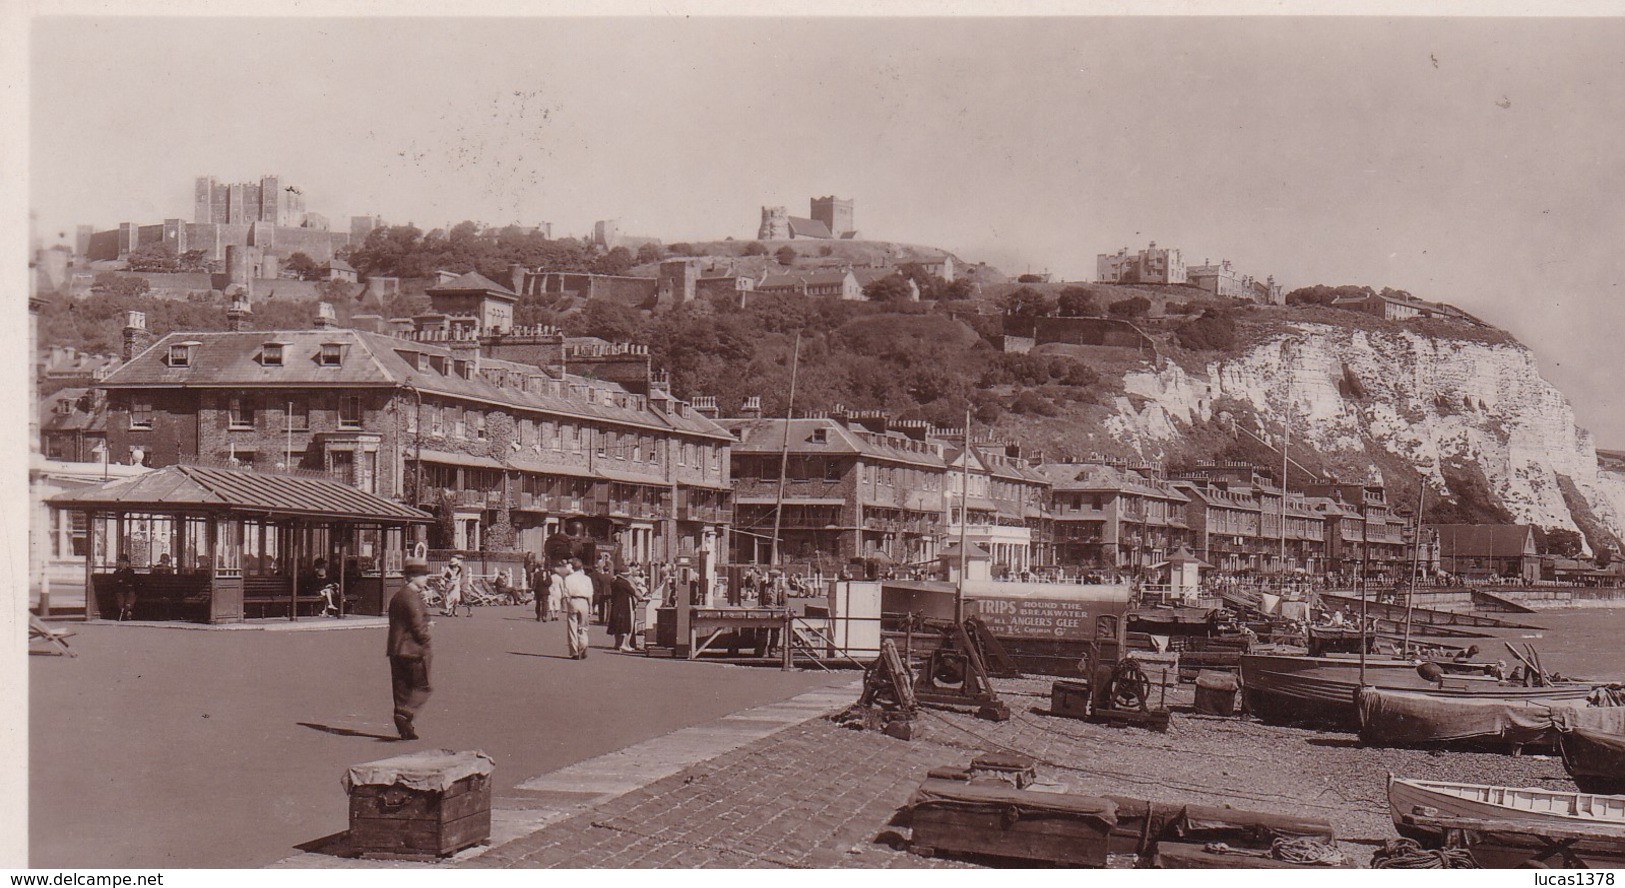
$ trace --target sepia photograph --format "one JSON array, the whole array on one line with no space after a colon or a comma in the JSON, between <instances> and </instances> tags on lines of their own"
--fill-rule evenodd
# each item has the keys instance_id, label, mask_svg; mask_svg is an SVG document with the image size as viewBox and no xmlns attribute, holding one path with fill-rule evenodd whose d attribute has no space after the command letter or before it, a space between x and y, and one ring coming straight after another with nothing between
<instances>
[{"instance_id":1,"label":"sepia photograph","mask_svg":"<svg viewBox=\"0 0 1625 888\"><path fill-rule=\"evenodd\" d=\"M1341 6L932 3L589 4L139 3L62 0L9 11L11 253L29 260L7 280L11 385L5 539L17 652L0 736L14 768L4 865L67 885L184 885L187 870L332 871L323 878L421 879L511 869L922 870L1087 868L1170 884L1150 870L1588 869L1625 867L1625 213L1625 5L1371 13Z\"/></svg>"}]
</instances>

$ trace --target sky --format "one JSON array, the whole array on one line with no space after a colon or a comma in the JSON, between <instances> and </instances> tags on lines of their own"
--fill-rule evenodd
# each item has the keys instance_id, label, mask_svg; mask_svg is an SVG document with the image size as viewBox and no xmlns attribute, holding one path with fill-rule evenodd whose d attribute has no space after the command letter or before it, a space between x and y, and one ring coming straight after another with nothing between
<instances>
[{"instance_id":1,"label":"sky","mask_svg":"<svg viewBox=\"0 0 1625 888\"><path fill-rule=\"evenodd\" d=\"M587 233L596 219L619 219L623 232L672 241L753 237L765 204L806 216L811 196L851 198L863 236L943 247L1015 274L1031 270L1089 281L1098 253L1157 244L1181 249L1188 263L1228 258L1238 270L1294 287L1319 283L1388 286L1457 305L1511 331L1538 353L1544 375L1565 392L1600 446L1625 449L1625 414L1620 398L1625 172L1625 18L997 17L231 18L35 17L29 32L28 193L36 233L48 244L77 225L189 218L195 176L238 182L278 173L340 229L353 214L432 228L468 218L489 224L552 222L556 236Z\"/></svg>"}]
</instances>

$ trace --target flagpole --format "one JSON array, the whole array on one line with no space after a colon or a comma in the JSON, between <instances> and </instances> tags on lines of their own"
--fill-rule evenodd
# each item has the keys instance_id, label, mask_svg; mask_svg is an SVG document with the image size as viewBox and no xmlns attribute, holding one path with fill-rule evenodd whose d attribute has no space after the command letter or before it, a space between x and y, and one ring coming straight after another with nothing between
<instances>
[{"instance_id":1,"label":"flagpole","mask_svg":"<svg viewBox=\"0 0 1625 888\"><path fill-rule=\"evenodd\" d=\"M1409 656L1411 641L1412 619L1417 579L1425 502L1426 480L1419 482L1419 498L1413 533L1413 551L1412 568L1406 604L1404 639L1404 648L1405 656Z\"/></svg>"},{"instance_id":2,"label":"flagpole","mask_svg":"<svg viewBox=\"0 0 1625 888\"><path fill-rule=\"evenodd\" d=\"M770 568L777 568L779 563L780 539L782 524L782 513L787 472L788 450L791 423L793 418L793 405L797 385L800 333L798 332L794 341L791 382L781 445L780 475L778 480L773 534L770 557Z\"/></svg>"},{"instance_id":3,"label":"flagpole","mask_svg":"<svg viewBox=\"0 0 1625 888\"><path fill-rule=\"evenodd\" d=\"M971 411L967 406L964 429L964 446L962 454L961 497L959 555L959 573L955 593L955 624L962 624L964 620L964 585L967 567L967 540L969 477L969 464L971 452Z\"/></svg>"}]
</instances>

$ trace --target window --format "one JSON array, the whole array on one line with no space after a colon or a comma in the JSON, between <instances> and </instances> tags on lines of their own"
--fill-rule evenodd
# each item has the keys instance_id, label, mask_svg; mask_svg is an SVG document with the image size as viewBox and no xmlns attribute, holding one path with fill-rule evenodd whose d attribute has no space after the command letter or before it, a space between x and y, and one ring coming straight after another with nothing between
<instances>
[{"instance_id":1,"label":"window","mask_svg":"<svg viewBox=\"0 0 1625 888\"><path fill-rule=\"evenodd\" d=\"M283 366L283 344L279 343L267 343L263 345L262 354L262 364L265 366Z\"/></svg>"},{"instance_id":2,"label":"window","mask_svg":"<svg viewBox=\"0 0 1625 888\"><path fill-rule=\"evenodd\" d=\"M361 397L353 395L340 395L339 400L339 428L358 429L362 427L362 414Z\"/></svg>"},{"instance_id":3,"label":"window","mask_svg":"<svg viewBox=\"0 0 1625 888\"><path fill-rule=\"evenodd\" d=\"M168 364L172 367L191 367L192 345L188 342L170 346L168 358Z\"/></svg>"},{"instance_id":4,"label":"window","mask_svg":"<svg viewBox=\"0 0 1625 888\"><path fill-rule=\"evenodd\" d=\"M290 399L288 403L290 414L290 426L293 431L308 431L310 427L310 414L308 397L299 396Z\"/></svg>"},{"instance_id":5,"label":"window","mask_svg":"<svg viewBox=\"0 0 1625 888\"><path fill-rule=\"evenodd\" d=\"M130 403L130 427L136 429L149 429L153 428L152 403L150 399L142 397L134 397Z\"/></svg>"},{"instance_id":6,"label":"window","mask_svg":"<svg viewBox=\"0 0 1625 888\"><path fill-rule=\"evenodd\" d=\"M244 394L230 396L228 415L228 426L233 429L253 429L255 421L255 410L252 395Z\"/></svg>"},{"instance_id":7,"label":"window","mask_svg":"<svg viewBox=\"0 0 1625 888\"><path fill-rule=\"evenodd\" d=\"M479 440L485 440L487 436L487 431L486 422L487 418L485 414L481 413L476 416L474 423L474 429L475 437Z\"/></svg>"},{"instance_id":8,"label":"window","mask_svg":"<svg viewBox=\"0 0 1625 888\"><path fill-rule=\"evenodd\" d=\"M324 343L320 346L319 359L320 365L326 367L335 367L341 365L343 347L342 343Z\"/></svg>"},{"instance_id":9,"label":"window","mask_svg":"<svg viewBox=\"0 0 1625 888\"><path fill-rule=\"evenodd\" d=\"M827 443L827 429L821 427L813 430L810 440L813 443Z\"/></svg>"}]
</instances>

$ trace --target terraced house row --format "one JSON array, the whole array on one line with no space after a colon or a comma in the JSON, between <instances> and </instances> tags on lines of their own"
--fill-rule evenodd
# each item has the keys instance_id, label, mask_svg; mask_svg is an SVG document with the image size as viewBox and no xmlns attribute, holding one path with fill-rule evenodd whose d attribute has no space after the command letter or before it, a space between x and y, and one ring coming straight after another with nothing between
<instances>
[{"instance_id":1,"label":"terraced house row","mask_svg":"<svg viewBox=\"0 0 1625 888\"><path fill-rule=\"evenodd\" d=\"M87 422L100 424L109 461L152 466L199 462L323 474L437 514L428 542L435 549L540 551L544 537L561 528L620 543L628 560L673 561L705 550L713 563L769 564L777 538L781 562L833 572L861 560L872 570L926 567L962 538L988 555L1000 575L1050 567L1130 573L1146 572L1185 545L1220 570L1263 571L1297 567L1313 573L1396 570L1403 560L1402 520L1390 514L1381 485L1319 482L1284 493L1268 473L1250 464L1211 464L1170 475L1153 465L1046 462L1012 444L871 411L838 410L789 420L763 416L759 399L748 399L738 417L720 419L714 398L677 399L642 347L566 337L554 328L512 328L513 291L471 273L428 290L433 310L410 320L360 316L341 328L326 305L313 330L252 331L248 306L233 308L228 331L172 333L154 342L138 313L130 313L121 365L90 384L105 396Z\"/></svg>"}]
</instances>

